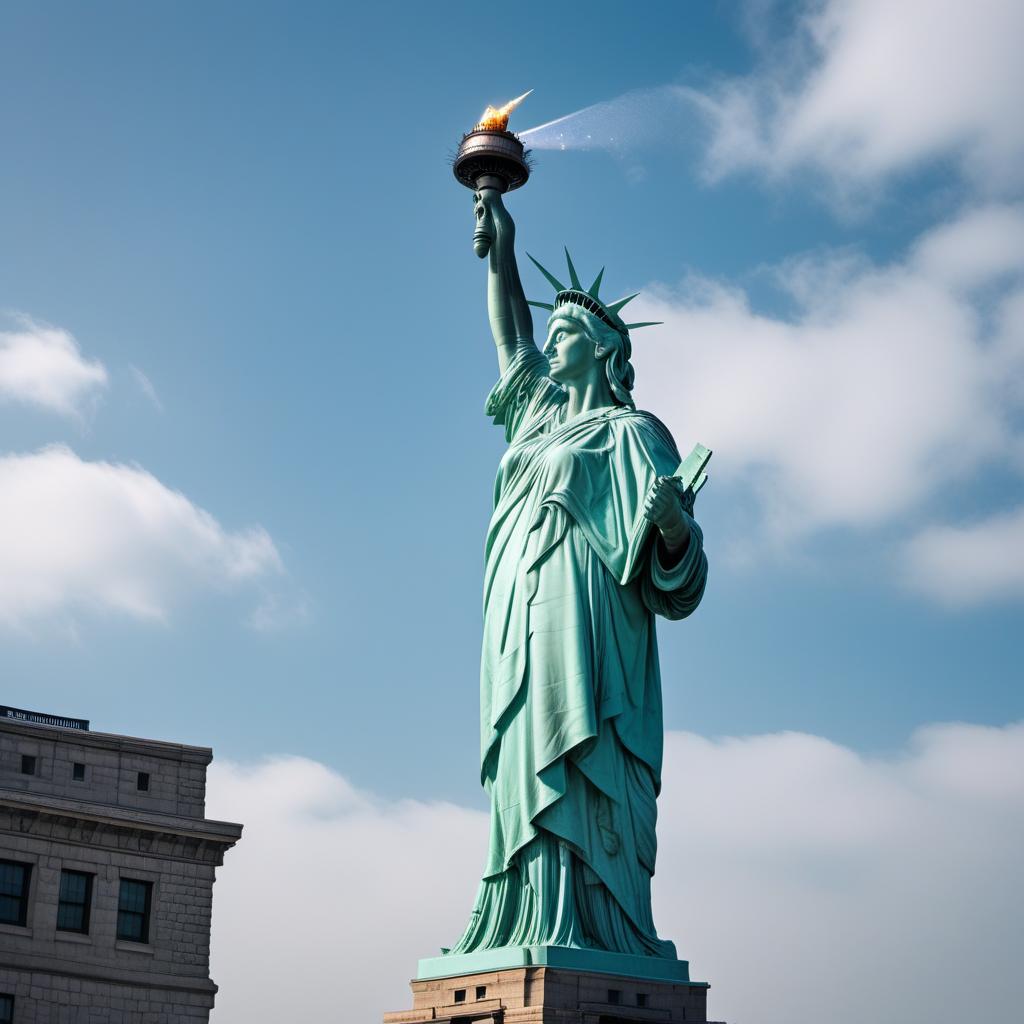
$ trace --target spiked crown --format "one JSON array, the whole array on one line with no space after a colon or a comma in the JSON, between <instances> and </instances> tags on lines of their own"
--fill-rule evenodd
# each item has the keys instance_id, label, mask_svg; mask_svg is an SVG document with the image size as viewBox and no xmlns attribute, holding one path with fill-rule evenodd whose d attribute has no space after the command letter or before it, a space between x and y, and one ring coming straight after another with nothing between
<instances>
[{"instance_id":1,"label":"spiked crown","mask_svg":"<svg viewBox=\"0 0 1024 1024\"><path fill-rule=\"evenodd\" d=\"M572 304L579 305L590 312L604 323L626 337L630 329L655 325L662 322L649 322L625 323L618 313L624 306L640 293L634 293L610 303L603 302L599 297L599 290L605 269L603 267L589 288L583 288L569 253L566 247L565 253L570 280L569 287L562 283L533 257L527 253L528 257L556 290L553 304L528 300L528 305L552 311L563 305Z\"/></svg>"}]
</instances>

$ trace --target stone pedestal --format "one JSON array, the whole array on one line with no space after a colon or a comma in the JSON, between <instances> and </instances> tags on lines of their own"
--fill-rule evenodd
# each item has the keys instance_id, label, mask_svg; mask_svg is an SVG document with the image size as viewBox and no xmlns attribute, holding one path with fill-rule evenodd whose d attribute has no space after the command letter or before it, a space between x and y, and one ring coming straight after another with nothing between
<instances>
[{"instance_id":1,"label":"stone pedestal","mask_svg":"<svg viewBox=\"0 0 1024 1024\"><path fill-rule=\"evenodd\" d=\"M657 980L602 972L546 966L527 966L412 980L413 1009L384 1014L384 1024L475 1024L485 1022L496 1024L663 1024L706 1024L707 984L700 982Z\"/></svg>"}]
</instances>

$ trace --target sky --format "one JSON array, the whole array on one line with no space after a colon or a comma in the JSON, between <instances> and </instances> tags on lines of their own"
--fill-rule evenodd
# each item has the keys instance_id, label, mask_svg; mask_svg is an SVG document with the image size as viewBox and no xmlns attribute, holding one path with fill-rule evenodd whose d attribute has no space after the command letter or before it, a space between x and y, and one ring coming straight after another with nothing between
<instances>
[{"instance_id":1,"label":"sky","mask_svg":"<svg viewBox=\"0 0 1024 1024\"><path fill-rule=\"evenodd\" d=\"M520 247L556 271L565 244L584 277L606 266L603 292L637 292L629 319L665 322L634 334L637 403L662 417L685 452L698 440L715 451L697 508L711 568L706 596L693 618L659 628L669 748L655 917L713 983L712 1007L730 1020L799 1020L804 1005L837 1022L864 1008L841 1001L838 984L878 975L878 917L898 898L906 931L886 928L883 1020L925 1020L937 1010L928 962L968 956L964 914L984 939L989 1014L1007 1016L1010 996L1000 952L1012 921L996 894L1021 880L1007 851L1018 838L1022 754L1021 618L1024 595L1024 81L1018 54L1024 10L1008 0L803 0L802 2L588 4L584 13L526 1L499 14L469 3L5 4L0 12L0 216L0 703L91 719L94 729L213 746L210 811L249 826L219 881L213 967L224 987L215 1021L270 1020L231 954L252 928L239 885L294 862L303 844L257 842L285 826L323 846L312 866L345 863L352 843L386 849L395 877L443 876L401 950L409 962L366 995L366 1012L400 1008L413 959L450 940L471 898L486 844L476 761L482 553L501 435L482 414L497 369L486 319L485 270L472 251L471 195L452 178L451 154L486 105L534 90L512 119L534 150L532 180L508 198ZM809 957L823 907L850 943L810 995L794 983L769 1013L756 1000L765 969L751 944L727 939L791 917L783 949ZM338 898L355 923L347 963L385 944L356 861ZM452 827L459 853L420 852L433 830ZM938 925L934 903L967 875L973 879ZM523 271L528 296L546 300L549 288L532 267ZM816 757L838 765L835 788L820 790ZM765 799L788 805L770 828L760 820ZM848 829L820 810L849 800ZM937 862L908 890L914 857ZM984 848L962 850L960 821ZM310 1008L327 992L309 977Z\"/></svg>"}]
</instances>

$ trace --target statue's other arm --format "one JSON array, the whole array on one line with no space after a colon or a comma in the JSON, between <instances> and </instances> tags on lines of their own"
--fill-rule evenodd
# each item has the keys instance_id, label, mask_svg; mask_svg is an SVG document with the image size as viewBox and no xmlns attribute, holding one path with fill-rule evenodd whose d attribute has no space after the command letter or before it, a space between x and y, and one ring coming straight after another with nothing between
<instances>
[{"instance_id":1,"label":"statue's other arm","mask_svg":"<svg viewBox=\"0 0 1024 1024\"><path fill-rule=\"evenodd\" d=\"M669 619L681 619L692 613L699 604L705 588L707 573L707 560L703 550L703 535L693 516L693 491L682 487L678 477L657 477L645 502L644 515L659 531L651 553L650 571L645 575L642 586L643 600L650 610Z\"/></svg>"},{"instance_id":2,"label":"statue's other arm","mask_svg":"<svg viewBox=\"0 0 1024 1024\"><path fill-rule=\"evenodd\" d=\"M519 348L526 346L535 347L531 312L525 298L514 253L515 225L504 205L499 191L494 188L483 188L474 194L474 209L476 220L474 236L474 248L478 255L488 257L488 310L490 323L497 351L499 371L503 376Z\"/></svg>"},{"instance_id":3,"label":"statue's other arm","mask_svg":"<svg viewBox=\"0 0 1024 1024\"><path fill-rule=\"evenodd\" d=\"M697 523L687 514L687 542L676 553L672 554L663 534L652 547L649 567L642 577L641 592L643 601L651 611L671 620L685 618L697 608L704 593L708 570L707 559L703 549L703 536Z\"/></svg>"}]
</instances>

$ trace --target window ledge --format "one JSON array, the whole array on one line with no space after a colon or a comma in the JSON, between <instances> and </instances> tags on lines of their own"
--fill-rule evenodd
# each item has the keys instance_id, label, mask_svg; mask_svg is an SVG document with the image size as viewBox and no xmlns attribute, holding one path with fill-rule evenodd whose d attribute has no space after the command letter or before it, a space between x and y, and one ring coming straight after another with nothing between
<instances>
[{"instance_id":1,"label":"window ledge","mask_svg":"<svg viewBox=\"0 0 1024 1024\"><path fill-rule=\"evenodd\" d=\"M93 938L87 933L76 932L61 929L55 930L55 941L59 941L93 945Z\"/></svg>"},{"instance_id":2,"label":"window ledge","mask_svg":"<svg viewBox=\"0 0 1024 1024\"><path fill-rule=\"evenodd\" d=\"M33 931L31 926L21 926L4 923L0 923L0 934L6 934L19 936L32 937Z\"/></svg>"},{"instance_id":3,"label":"window ledge","mask_svg":"<svg viewBox=\"0 0 1024 1024\"><path fill-rule=\"evenodd\" d=\"M138 943L126 940L119 939L115 941L115 948L119 950L137 953L151 956L155 955L155 951L150 944Z\"/></svg>"}]
</instances>

